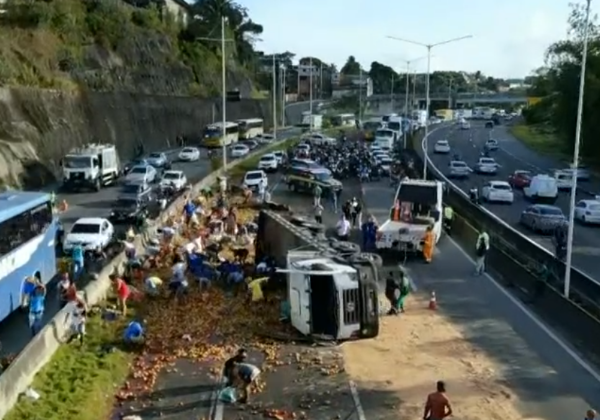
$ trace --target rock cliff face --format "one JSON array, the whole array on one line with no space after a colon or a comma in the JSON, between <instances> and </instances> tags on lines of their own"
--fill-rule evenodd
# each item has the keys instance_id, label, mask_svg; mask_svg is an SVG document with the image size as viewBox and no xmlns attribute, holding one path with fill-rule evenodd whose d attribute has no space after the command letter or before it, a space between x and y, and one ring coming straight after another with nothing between
<instances>
[{"instance_id":1,"label":"rock cliff face","mask_svg":"<svg viewBox=\"0 0 600 420\"><path fill-rule=\"evenodd\" d=\"M199 139L204 126L212 121L221 119L221 102L191 97L165 96L123 93L81 92L77 93L23 88L0 88L0 184L36 188L56 181L60 160L71 148L93 142L116 144L122 160L131 159L138 144L143 143L147 151L165 149L173 146L177 136L184 136L193 141ZM227 103L226 116L228 120L257 117L270 121L271 112L270 100L242 99L241 103Z\"/></svg>"}]
</instances>

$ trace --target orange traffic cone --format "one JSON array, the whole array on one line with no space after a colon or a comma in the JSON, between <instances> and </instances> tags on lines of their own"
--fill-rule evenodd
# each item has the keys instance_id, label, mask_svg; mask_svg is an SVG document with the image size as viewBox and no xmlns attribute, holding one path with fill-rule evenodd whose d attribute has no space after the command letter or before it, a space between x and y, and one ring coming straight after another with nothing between
<instances>
[{"instance_id":1,"label":"orange traffic cone","mask_svg":"<svg viewBox=\"0 0 600 420\"><path fill-rule=\"evenodd\" d=\"M432 291L431 294L428 307L429 310L436 310L437 308L437 304L436 295L434 291Z\"/></svg>"}]
</instances>

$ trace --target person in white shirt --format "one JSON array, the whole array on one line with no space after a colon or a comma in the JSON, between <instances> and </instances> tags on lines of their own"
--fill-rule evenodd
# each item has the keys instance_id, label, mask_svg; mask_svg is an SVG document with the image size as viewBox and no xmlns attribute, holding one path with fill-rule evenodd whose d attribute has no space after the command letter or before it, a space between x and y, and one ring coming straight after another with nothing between
<instances>
[{"instance_id":1,"label":"person in white shirt","mask_svg":"<svg viewBox=\"0 0 600 420\"><path fill-rule=\"evenodd\" d=\"M69 343L76 339L78 339L81 345L83 343L86 332L85 327L86 322L87 310L85 303L80 300L78 300L72 303L73 307L71 313L71 328L72 334L69 339Z\"/></svg>"},{"instance_id":2,"label":"person in white shirt","mask_svg":"<svg viewBox=\"0 0 600 420\"><path fill-rule=\"evenodd\" d=\"M261 203L265 201L265 198L266 188L264 180L262 180L259 182L258 189L259 199Z\"/></svg>"},{"instance_id":3,"label":"person in white shirt","mask_svg":"<svg viewBox=\"0 0 600 420\"><path fill-rule=\"evenodd\" d=\"M351 229L351 225L344 215L342 215L336 226L337 234L339 239L342 240L347 241L349 237L349 234Z\"/></svg>"}]
</instances>

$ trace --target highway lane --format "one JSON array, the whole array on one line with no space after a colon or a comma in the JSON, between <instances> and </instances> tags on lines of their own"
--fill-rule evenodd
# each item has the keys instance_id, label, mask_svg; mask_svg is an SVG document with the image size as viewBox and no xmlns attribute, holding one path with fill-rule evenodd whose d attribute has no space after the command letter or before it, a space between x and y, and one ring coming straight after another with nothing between
<instances>
[{"instance_id":1,"label":"highway lane","mask_svg":"<svg viewBox=\"0 0 600 420\"><path fill-rule=\"evenodd\" d=\"M478 366L483 357L498 367L478 377L471 377L463 382L463 378L444 377L444 373L437 379L447 380L450 393L453 397L456 412L469 411L468 401L464 402L467 395L476 395L482 391L478 386L467 382L485 383L484 392L491 392L490 398L485 400L496 409L501 409L492 402L499 396L493 392L501 385L509 392L505 395L524 418L541 418L549 420L560 420L570 413L579 413L588 408L598 406L598 397L600 390L600 376L587 365L582 366L574 352L564 340L546 327L523 305L494 283L490 277L473 277L474 264L450 238L443 237L435 252L432 264L409 262L406 266L414 284L422 291L436 290L441 315L450 320L475 351L469 357L465 371ZM385 182L363 184L365 205L368 213L376 215L380 223L386 220L394 192ZM441 341L421 349L425 352L444 352L464 348L456 339L449 342ZM438 372L445 372L443 364L439 363L431 367ZM420 309L411 307L409 302L407 317ZM502 397L499 404L506 405L506 400ZM462 394L461 389L470 389L467 394ZM456 357L460 357L460 350L456 350ZM427 337L433 342L435 337Z\"/></svg>"},{"instance_id":2,"label":"highway lane","mask_svg":"<svg viewBox=\"0 0 600 420\"><path fill-rule=\"evenodd\" d=\"M95 193L89 192L57 195L58 200L66 199L69 204L69 210L60 216L67 231L78 218L85 217L108 217L110 210L110 206L117 194L119 186L114 186ZM30 337L27 322L27 317L18 311L0 323L0 342L2 346L1 354L11 354L20 352L29 341ZM183 170L189 180L195 183L210 173L210 162L205 158L197 162L175 163L172 169ZM287 106L287 116L289 125L301 122L302 113L310 108L308 102L295 103ZM58 300L52 287L50 287L43 324L51 320L58 311ZM295 128L286 128L278 131L278 139L284 139L298 134L299 130ZM171 158L175 158L179 150L172 150L168 153ZM79 288L83 288L87 284L81 284Z\"/></svg>"},{"instance_id":3,"label":"highway lane","mask_svg":"<svg viewBox=\"0 0 600 420\"><path fill-rule=\"evenodd\" d=\"M451 180L467 193L473 187L482 187L488 180L507 180L510 174L519 169L529 170L535 173L543 172L551 174L556 167L541 167L535 165L542 163L541 159L527 162L526 157L516 158L514 141L504 127L492 130L483 128L483 123L474 122L470 130L460 130L455 126L442 128L433 132L428 143L430 157L435 166L446 174L452 155L437 155L432 152L437 140L446 139L450 142L453 152L458 152L469 166L473 166L477 162L485 142L491 134L499 143L500 150L491 153L501 167L497 176L476 175L472 174L467 180ZM577 224L574 231L573 265L600 282L600 265L596 262L600 253L600 230L596 227ZM504 221L549 250L554 253L552 242L549 237L533 233L519 225L520 215L530 203L526 200L521 191L515 189L515 200L512 205L498 204L482 204L488 209L493 212ZM560 207L567 216L569 208L569 192L560 192L556 205ZM589 194L579 191L577 199L589 198ZM507 152L502 150L507 146Z\"/></svg>"}]
</instances>

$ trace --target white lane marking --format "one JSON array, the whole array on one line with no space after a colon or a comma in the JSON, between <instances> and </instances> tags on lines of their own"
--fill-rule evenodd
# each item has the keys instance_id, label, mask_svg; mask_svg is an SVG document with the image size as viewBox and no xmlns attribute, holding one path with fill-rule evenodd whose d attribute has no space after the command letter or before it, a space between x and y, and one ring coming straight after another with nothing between
<instances>
[{"instance_id":1,"label":"white lane marking","mask_svg":"<svg viewBox=\"0 0 600 420\"><path fill-rule=\"evenodd\" d=\"M351 393L355 406L355 407L358 417L359 420L366 420L366 417L361 403L360 400L357 387L354 381L350 380L349 383Z\"/></svg>"},{"instance_id":2,"label":"white lane marking","mask_svg":"<svg viewBox=\"0 0 600 420\"><path fill-rule=\"evenodd\" d=\"M600 384L600 374L574 350L542 321L540 320L538 316L531 312L525 305L512 295L495 280L492 276L487 273L484 273L484 277L488 280L506 297L528 317L533 322L570 356L578 364L587 372ZM448 237L455 247L475 266L475 262L471 256L450 237Z\"/></svg>"}]
</instances>

